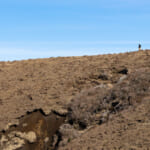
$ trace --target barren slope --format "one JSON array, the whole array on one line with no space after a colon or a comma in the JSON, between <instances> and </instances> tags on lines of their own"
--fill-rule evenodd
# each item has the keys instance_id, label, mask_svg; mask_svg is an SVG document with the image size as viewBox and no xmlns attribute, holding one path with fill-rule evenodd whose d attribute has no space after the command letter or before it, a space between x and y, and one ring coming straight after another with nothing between
<instances>
[{"instance_id":1,"label":"barren slope","mask_svg":"<svg viewBox=\"0 0 150 150\"><path fill-rule=\"evenodd\" d=\"M70 100L78 100L78 93L89 90L94 87L98 87L105 89L103 95L115 86L125 78L133 74L130 79L134 78L134 72L138 71L138 76L140 80L140 69L142 74L149 73L150 68L150 53L149 49L144 51L134 52L121 54L105 55L92 56L57 58L40 59L9 62L0 62L0 130L4 129L8 123L17 124L19 118L27 113L36 110L42 110L46 116L52 111L54 111L61 115L68 111L67 107L76 108L76 104ZM88 147L92 149L101 149L103 144L105 148L110 149L111 145L116 145L116 141L118 144L120 137L122 142L130 143L127 137L131 133L130 130L132 130L135 138L135 136L140 134L139 143L143 142L142 136L150 137L147 126L144 128L139 127L140 123L135 118L149 112L148 108L144 108L150 103L144 101L141 107L135 103L133 107L126 105L126 100L123 106L128 106L122 111L119 110L120 113L112 120L108 121L108 124L96 125L90 130L85 132L82 136L78 136L62 146L63 149L88 149ZM91 113L86 124L82 124L85 128L92 125L93 120L89 121L93 116ZM95 102L91 103L90 110L93 111L95 106L99 106L95 97ZM69 116L74 119L77 126L78 120L83 119L82 116L76 119L76 116ZM131 117L127 122L125 117L132 113ZM129 125L133 121L135 125L133 128ZM145 95L139 95L142 96L139 103L144 99ZM128 130L122 130L123 126L127 126ZM83 113L85 111L79 108L79 112ZM123 148L129 149L125 143ZM150 86L148 82L146 85L146 89ZM149 74L145 75L149 81ZM99 91L97 91L95 95L99 96ZM148 95L149 91L146 91L146 96ZM144 76L141 81L145 81ZM132 143L133 146L140 147ZM117 86L118 90L122 87ZM116 147L122 146L124 144L121 144ZM146 149L149 146L145 144ZM87 93L84 97L88 97ZM131 88L134 94L135 91ZM118 102L113 104L115 105L119 103ZM72 113L73 110L68 110ZM142 113L139 109L143 110ZM147 120L149 119L147 114ZM59 148L61 149L61 143ZM134 97L135 95L130 94ZM96 122L97 118L94 119Z\"/></svg>"}]
</instances>

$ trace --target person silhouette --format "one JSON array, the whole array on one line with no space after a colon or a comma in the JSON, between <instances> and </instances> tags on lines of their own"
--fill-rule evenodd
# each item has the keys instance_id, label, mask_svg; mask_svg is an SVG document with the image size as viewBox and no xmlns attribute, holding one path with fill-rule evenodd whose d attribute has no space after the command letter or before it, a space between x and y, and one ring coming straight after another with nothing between
<instances>
[{"instance_id":1,"label":"person silhouette","mask_svg":"<svg viewBox=\"0 0 150 150\"><path fill-rule=\"evenodd\" d=\"M141 44L139 44L138 49L139 47L139 52L141 49Z\"/></svg>"}]
</instances>

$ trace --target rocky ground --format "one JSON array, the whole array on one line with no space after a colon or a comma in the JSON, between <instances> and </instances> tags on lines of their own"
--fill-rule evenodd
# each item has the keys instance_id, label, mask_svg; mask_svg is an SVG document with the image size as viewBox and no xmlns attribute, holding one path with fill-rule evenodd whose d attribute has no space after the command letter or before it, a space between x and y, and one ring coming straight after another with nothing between
<instances>
[{"instance_id":1,"label":"rocky ground","mask_svg":"<svg viewBox=\"0 0 150 150\"><path fill-rule=\"evenodd\" d=\"M5 150L35 150L60 149L69 150L90 149L95 150L104 149L133 149L144 149L146 150L150 148L150 90L150 50L145 50L143 51L133 52L120 54L74 57L64 57L7 62L0 62L0 134L0 149Z\"/></svg>"}]
</instances>

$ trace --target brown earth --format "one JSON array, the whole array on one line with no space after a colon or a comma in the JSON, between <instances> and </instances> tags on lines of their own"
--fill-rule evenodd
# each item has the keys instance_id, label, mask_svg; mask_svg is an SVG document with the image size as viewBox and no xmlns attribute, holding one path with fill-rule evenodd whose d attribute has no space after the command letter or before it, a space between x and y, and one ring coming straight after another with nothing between
<instances>
[{"instance_id":1,"label":"brown earth","mask_svg":"<svg viewBox=\"0 0 150 150\"><path fill-rule=\"evenodd\" d=\"M53 146L49 146L49 149L121 149L150 149L150 136L149 123L150 117L149 112L150 105L149 101L150 95L150 50L146 50L142 51L120 54L91 56L75 57L65 57L42 59L7 62L0 62L0 130L3 131L0 135L1 136L12 130L10 125L15 125L19 127L21 116L26 116L27 112L32 112L35 110L42 110L45 118L53 112L59 116L66 116L66 123L62 125L57 133L53 138ZM3 145L5 145L3 141L0 144L0 148L5 150ZM42 120L43 115L41 119L40 116L37 120ZM18 132L14 134L18 137ZM22 128L18 131L24 131ZM46 132L50 132L48 128ZM27 136L24 132L24 137Z\"/></svg>"},{"instance_id":2,"label":"brown earth","mask_svg":"<svg viewBox=\"0 0 150 150\"><path fill-rule=\"evenodd\" d=\"M61 146L58 150L149 150L150 148L150 97L146 98L148 99L143 100L142 104L138 105L137 104L134 108L130 107L127 109L122 111L111 118L107 123L100 125L95 125L90 128L82 134L79 137L69 141L65 146Z\"/></svg>"}]
</instances>

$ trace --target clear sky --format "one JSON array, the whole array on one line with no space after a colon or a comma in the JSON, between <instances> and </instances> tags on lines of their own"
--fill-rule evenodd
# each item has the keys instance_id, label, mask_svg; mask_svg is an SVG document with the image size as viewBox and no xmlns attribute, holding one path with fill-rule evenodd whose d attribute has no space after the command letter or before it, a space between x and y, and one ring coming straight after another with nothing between
<instances>
[{"instance_id":1,"label":"clear sky","mask_svg":"<svg viewBox=\"0 0 150 150\"><path fill-rule=\"evenodd\" d=\"M57 56L68 56L91 55L109 53L115 53L127 51L133 51L137 49L139 41L142 45L143 49L150 48L150 0L0 0L0 60L16 60L34 58L39 58Z\"/></svg>"}]
</instances>

